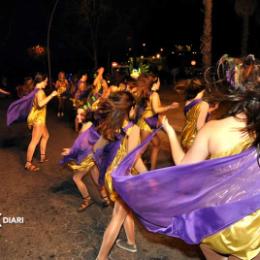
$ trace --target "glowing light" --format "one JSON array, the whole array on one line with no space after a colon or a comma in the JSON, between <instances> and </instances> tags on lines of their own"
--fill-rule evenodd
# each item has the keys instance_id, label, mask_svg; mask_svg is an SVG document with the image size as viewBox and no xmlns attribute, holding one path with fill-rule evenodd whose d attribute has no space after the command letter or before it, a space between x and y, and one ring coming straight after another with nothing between
<instances>
[{"instance_id":1,"label":"glowing light","mask_svg":"<svg viewBox=\"0 0 260 260\"><path fill-rule=\"evenodd\" d=\"M160 51L163 52L165 50L162 48L160 48Z\"/></svg>"},{"instance_id":2,"label":"glowing light","mask_svg":"<svg viewBox=\"0 0 260 260\"><path fill-rule=\"evenodd\" d=\"M152 59L155 59L155 56L152 56Z\"/></svg>"},{"instance_id":3,"label":"glowing light","mask_svg":"<svg viewBox=\"0 0 260 260\"><path fill-rule=\"evenodd\" d=\"M191 65L194 66L196 65L196 60L191 60Z\"/></svg>"},{"instance_id":4,"label":"glowing light","mask_svg":"<svg viewBox=\"0 0 260 260\"><path fill-rule=\"evenodd\" d=\"M158 53L156 56L157 59L160 59L161 55Z\"/></svg>"},{"instance_id":5,"label":"glowing light","mask_svg":"<svg viewBox=\"0 0 260 260\"><path fill-rule=\"evenodd\" d=\"M141 72L141 69L139 68L137 69L133 69L130 75L132 78L136 79L140 76Z\"/></svg>"},{"instance_id":6,"label":"glowing light","mask_svg":"<svg viewBox=\"0 0 260 260\"><path fill-rule=\"evenodd\" d=\"M144 59L144 56L142 55L139 57L142 59Z\"/></svg>"},{"instance_id":7,"label":"glowing light","mask_svg":"<svg viewBox=\"0 0 260 260\"><path fill-rule=\"evenodd\" d=\"M142 43L142 46L145 47L146 45L146 43Z\"/></svg>"},{"instance_id":8,"label":"glowing light","mask_svg":"<svg viewBox=\"0 0 260 260\"><path fill-rule=\"evenodd\" d=\"M175 54L174 50L173 52L172 50L171 54Z\"/></svg>"},{"instance_id":9,"label":"glowing light","mask_svg":"<svg viewBox=\"0 0 260 260\"><path fill-rule=\"evenodd\" d=\"M117 67L118 65L118 63L116 62L112 62L112 67Z\"/></svg>"},{"instance_id":10,"label":"glowing light","mask_svg":"<svg viewBox=\"0 0 260 260\"><path fill-rule=\"evenodd\" d=\"M129 51L132 51L132 48L128 48Z\"/></svg>"}]
</instances>

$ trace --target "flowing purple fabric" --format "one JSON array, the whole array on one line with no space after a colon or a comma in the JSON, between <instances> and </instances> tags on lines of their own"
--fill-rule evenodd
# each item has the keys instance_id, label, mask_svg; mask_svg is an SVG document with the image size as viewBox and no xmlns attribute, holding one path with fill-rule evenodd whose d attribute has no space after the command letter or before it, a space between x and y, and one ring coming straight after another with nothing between
<instances>
[{"instance_id":1,"label":"flowing purple fabric","mask_svg":"<svg viewBox=\"0 0 260 260\"><path fill-rule=\"evenodd\" d=\"M193 107L202 101L201 99L196 99L194 100L184 107L184 111L185 117L186 115L192 107Z\"/></svg>"},{"instance_id":2,"label":"flowing purple fabric","mask_svg":"<svg viewBox=\"0 0 260 260\"><path fill-rule=\"evenodd\" d=\"M159 127L158 126L159 114L156 114L150 117L146 118L145 117L145 122L148 124L151 129L155 129Z\"/></svg>"},{"instance_id":3,"label":"flowing purple fabric","mask_svg":"<svg viewBox=\"0 0 260 260\"><path fill-rule=\"evenodd\" d=\"M94 126L93 125L87 129L77 137L71 148L70 153L66 156L64 156L60 163L63 164L67 163L71 161L75 161L77 164L81 163L84 158L92 151L93 146L99 138L100 136L98 132L96 131Z\"/></svg>"},{"instance_id":4,"label":"flowing purple fabric","mask_svg":"<svg viewBox=\"0 0 260 260\"><path fill-rule=\"evenodd\" d=\"M107 169L110 165L116 156L122 142L122 140L125 136L127 131L133 124L132 122L129 122L127 126L123 128L121 133L119 134L118 135L115 141L110 142L102 149L97 150L94 154L94 159L99 169L99 184L102 185L104 184L104 179Z\"/></svg>"},{"instance_id":5,"label":"flowing purple fabric","mask_svg":"<svg viewBox=\"0 0 260 260\"><path fill-rule=\"evenodd\" d=\"M112 174L114 187L120 196L134 212L147 229L152 232L164 234L168 236L180 238L189 244L199 244L204 238L217 232L225 228L246 216L260 209L260 170L257 163L257 154L255 148L251 148L237 155L221 158L208 160L194 164L169 167L155 170L139 175L135 176L129 175L129 170L132 166L136 157L141 151L143 146L150 141L153 135L151 135L146 141L126 156Z\"/></svg>"},{"instance_id":6,"label":"flowing purple fabric","mask_svg":"<svg viewBox=\"0 0 260 260\"><path fill-rule=\"evenodd\" d=\"M7 111L7 126L9 126L14 123L18 122L22 122L26 121L27 118L29 113L30 113L33 103L34 97L36 93L38 90L38 88L35 88L32 92L25 96L11 103Z\"/></svg>"}]
</instances>

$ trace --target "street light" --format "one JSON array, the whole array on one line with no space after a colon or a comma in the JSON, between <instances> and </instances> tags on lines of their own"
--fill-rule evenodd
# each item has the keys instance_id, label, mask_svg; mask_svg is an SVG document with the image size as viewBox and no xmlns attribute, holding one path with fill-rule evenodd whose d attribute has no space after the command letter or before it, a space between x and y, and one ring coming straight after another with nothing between
<instances>
[{"instance_id":1,"label":"street light","mask_svg":"<svg viewBox=\"0 0 260 260\"><path fill-rule=\"evenodd\" d=\"M50 15L48 27L47 36L47 55L48 69L49 79L50 85L52 84L51 73L51 64L50 47L50 35L51 27L53 19L54 14L59 1L60 0L56 0L54 4L53 8Z\"/></svg>"}]
</instances>

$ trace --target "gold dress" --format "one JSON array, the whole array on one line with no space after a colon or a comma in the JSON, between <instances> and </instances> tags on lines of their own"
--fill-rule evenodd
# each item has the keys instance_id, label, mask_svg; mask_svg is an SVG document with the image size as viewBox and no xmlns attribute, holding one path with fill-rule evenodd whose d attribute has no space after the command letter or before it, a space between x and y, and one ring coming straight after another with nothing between
<instances>
[{"instance_id":1,"label":"gold dress","mask_svg":"<svg viewBox=\"0 0 260 260\"><path fill-rule=\"evenodd\" d=\"M112 172L120 163L127 154L128 152L128 145L127 147L128 141L128 137L131 132L133 128L133 126L130 126L126 132L126 134L122 140L120 146L114 159L110 165L109 166L105 174L105 187L108 192L109 196L111 201L115 202L118 197L118 195L115 191L113 187L112 178L111 174ZM136 174L136 172L133 172L133 174Z\"/></svg>"},{"instance_id":2,"label":"gold dress","mask_svg":"<svg viewBox=\"0 0 260 260\"><path fill-rule=\"evenodd\" d=\"M147 105L143 113L141 118L138 120L137 124L140 128L141 130L146 131L150 133L152 132L152 130L150 126L149 126L145 120L147 118L154 116L156 113L153 111L152 106L152 102L150 98L149 97L149 102L148 100Z\"/></svg>"},{"instance_id":3,"label":"gold dress","mask_svg":"<svg viewBox=\"0 0 260 260\"><path fill-rule=\"evenodd\" d=\"M181 137L181 144L184 150L187 151L192 145L198 132L197 126L197 122L200 112L201 102L199 102L190 109L186 114L186 121L184 126L182 130Z\"/></svg>"},{"instance_id":4,"label":"gold dress","mask_svg":"<svg viewBox=\"0 0 260 260\"><path fill-rule=\"evenodd\" d=\"M40 108L37 103L37 99L36 95L41 91L43 92L43 98L47 97L46 96L43 90L39 90L36 94L34 98L33 105L31 110L27 118L27 123L30 130L34 125L45 125L46 121L47 105L44 106Z\"/></svg>"},{"instance_id":5,"label":"gold dress","mask_svg":"<svg viewBox=\"0 0 260 260\"><path fill-rule=\"evenodd\" d=\"M206 244L215 251L221 254L228 255L233 255L239 258L239 259L248 260L252 259L260 253L260 210L259 210L247 216L226 228L204 239L202 243ZM248 148L252 145L252 140L248 138L236 146L232 149L219 154L212 155L211 158L219 158L236 154L240 153Z\"/></svg>"}]
</instances>

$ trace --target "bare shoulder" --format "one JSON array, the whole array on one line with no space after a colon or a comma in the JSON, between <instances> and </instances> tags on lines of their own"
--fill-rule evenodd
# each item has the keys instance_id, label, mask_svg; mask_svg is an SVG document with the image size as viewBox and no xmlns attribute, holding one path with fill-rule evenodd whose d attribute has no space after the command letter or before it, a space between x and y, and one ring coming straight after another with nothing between
<instances>
[{"instance_id":1,"label":"bare shoulder","mask_svg":"<svg viewBox=\"0 0 260 260\"><path fill-rule=\"evenodd\" d=\"M209 108L209 104L205 101L202 101L201 103L201 107L204 108Z\"/></svg>"}]
</instances>

